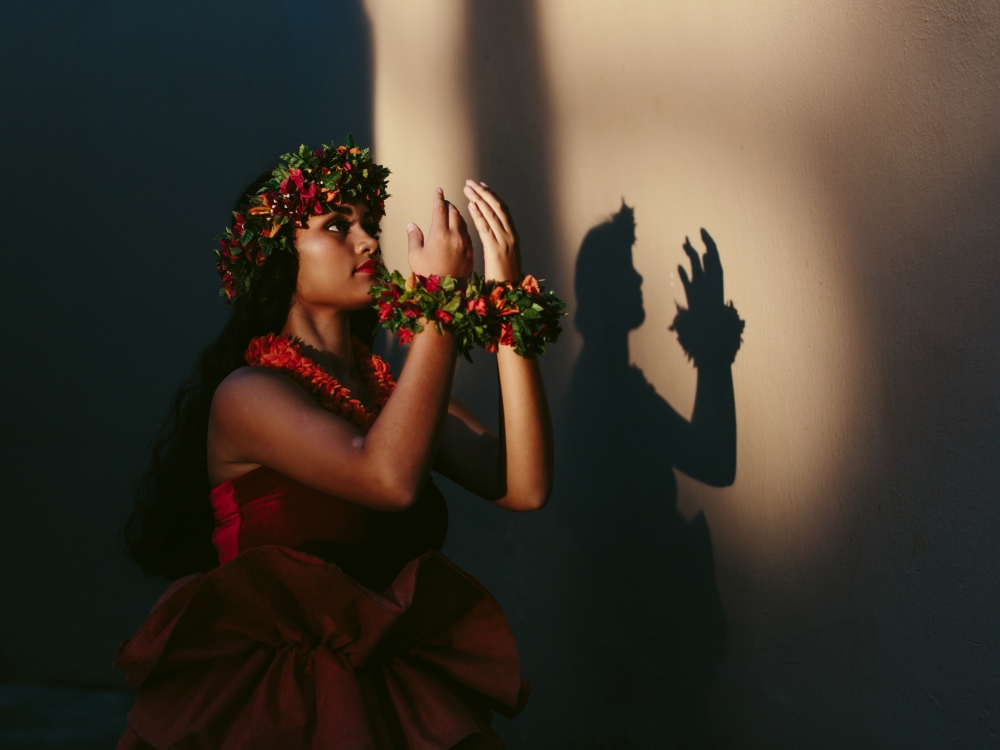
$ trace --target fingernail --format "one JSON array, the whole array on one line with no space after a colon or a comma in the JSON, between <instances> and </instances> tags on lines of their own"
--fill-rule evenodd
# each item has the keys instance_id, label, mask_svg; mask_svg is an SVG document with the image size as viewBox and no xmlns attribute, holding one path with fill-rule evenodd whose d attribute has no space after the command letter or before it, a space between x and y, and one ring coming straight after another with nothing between
<instances>
[{"instance_id":1,"label":"fingernail","mask_svg":"<svg viewBox=\"0 0 1000 750\"><path fill-rule=\"evenodd\" d=\"M484 182L480 182L479 184L484 187L488 187L488 185Z\"/></svg>"},{"instance_id":2,"label":"fingernail","mask_svg":"<svg viewBox=\"0 0 1000 750\"><path fill-rule=\"evenodd\" d=\"M436 192L440 194L443 194L443 189L439 187L437 189L436 187Z\"/></svg>"},{"instance_id":3,"label":"fingernail","mask_svg":"<svg viewBox=\"0 0 1000 750\"><path fill-rule=\"evenodd\" d=\"M409 233L416 229L416 225L413 223L407 223L406 228L407 233Z\"/></svg>"}]
</instances>

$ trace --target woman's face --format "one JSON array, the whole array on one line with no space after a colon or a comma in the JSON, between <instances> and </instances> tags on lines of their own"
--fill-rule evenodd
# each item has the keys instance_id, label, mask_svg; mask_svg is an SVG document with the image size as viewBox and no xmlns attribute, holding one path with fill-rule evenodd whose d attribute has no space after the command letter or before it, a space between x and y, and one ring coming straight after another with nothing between
<instances>
[{"instance_id":1,"label":"woman's face","mask_svg":"<svg viewBox=\"0 0 1000 750\"><path fill-rule=\"evenodd\" d=\"M336 206L334 212L308 218L308 227L295 229L295 244L299 258L299 267L295 298L305 303L353 310L362 309L373 304L368 292L373 283L375 267L381 262L381 253L377 237L378 225L362 202L348 202Z\"/></svg>"}]
</instances>

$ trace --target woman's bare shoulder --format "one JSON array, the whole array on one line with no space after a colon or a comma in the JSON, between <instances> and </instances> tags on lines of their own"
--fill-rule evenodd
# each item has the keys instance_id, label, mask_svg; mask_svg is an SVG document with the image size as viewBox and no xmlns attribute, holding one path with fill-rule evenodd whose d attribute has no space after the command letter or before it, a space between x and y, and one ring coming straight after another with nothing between
<instances>
[{"instance_id":1,"label":"woman's bare shoulder","mask_svg":"<svg viewBox=\"0 0 1000 750\"><path fill-rule=\"evenodd\" d=\"M244 366L233 371L220 384L216 390L212 402L213 417L237 416L251 411L259 413L273 405L278 408L287 408L291 406L315 406L304 389L287 376L279 372L263 367Z\"/></svg>"}]
</instances>

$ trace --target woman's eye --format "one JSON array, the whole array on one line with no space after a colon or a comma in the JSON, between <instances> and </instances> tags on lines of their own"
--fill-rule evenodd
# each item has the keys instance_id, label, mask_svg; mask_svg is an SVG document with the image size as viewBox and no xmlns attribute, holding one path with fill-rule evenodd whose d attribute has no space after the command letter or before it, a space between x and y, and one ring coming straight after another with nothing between
<instances>
[{"instance_id":1,"label":"woman's eye","mask_svg":"<svg viewBox=\"0 0 1000 750\"><path fill-rule=\"evenodd\" d=\"M339 233L346 234L349 230L349 224L344 221L334 221L329 223L326 227L328 231L334 231Z\"/></svg>"},{"instance_id":2,"label":"woman's eye","mask_svg":"<svg viewBox=\"0 0 1000 750\"><path fill-rule=\"evenodd\" d=\"M366 232L372 237L378 237L380 230L380 225L376 224L364 226Z\"/></svg>"}]
</instances>

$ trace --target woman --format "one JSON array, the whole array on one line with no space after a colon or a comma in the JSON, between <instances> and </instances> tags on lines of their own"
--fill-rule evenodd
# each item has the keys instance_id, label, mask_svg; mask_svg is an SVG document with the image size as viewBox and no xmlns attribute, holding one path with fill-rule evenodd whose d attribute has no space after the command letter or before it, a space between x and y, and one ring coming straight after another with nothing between
<instances>
[{"instance_id":1,"label":"woman","mask_svg":"<svg viewBox=\"0 0 1000 750\"><path fill-rule=\"evenodd\" d=\"M132 557L148 572L176 579L132 639L122 645L116 663L139 693L118 748L503 748L489 724L492 709L515 715L528 698L511 632L501 609L483 587L439 553L448 523L444 499L428 478L432 468L505 510L524 511L542 508L552 491L552 428L536 357L517 355L522 343L545 303L529 276L522 282L518 237L505 206L484 183L467 182L464 191L484 249L485 283L472 280L472 244L461 214L437 189L427 236L414 224L407 225L410 276L404 289L385 278L378 239L388 172L351 143L290 154L243 195L217 256L225 293L234 315L218 340L203 354L196 377L176 396L172 426L158 445L127 532ZM457 355L475 338L497 352L501 396L499 436L449 395ZM369 348L374 323L371 294L381 289L379 317L412 340L398 384Z\"/></svg>"}]
</instances>

